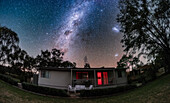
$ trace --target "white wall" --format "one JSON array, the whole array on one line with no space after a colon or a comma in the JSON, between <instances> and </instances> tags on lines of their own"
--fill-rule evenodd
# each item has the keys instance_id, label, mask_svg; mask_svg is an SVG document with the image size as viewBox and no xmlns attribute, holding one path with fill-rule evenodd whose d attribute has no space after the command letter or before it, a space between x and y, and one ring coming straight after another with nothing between
<instances>
[{"instance_id":1,"label":"white wall","mask_svg":"<svg viewBox=\"0 0 170 103\"><path fill-rule=\"evenodd\" d=\"M126 84L127 82L127 78L126 71L121 71L122 73L122 77L119 78L118 75L118 71L116 71L116 83L119 84Z\"/></svg>"},{"instance_id":2,"label":"white wall","mask_svg":"<svg viewBox=\"0 0 170 103\"><path fill-rule=\"evenodd\" d=\"M41 70L39 73L38 85L43 86L55 88L60 89L67 89L69 84L71 84L71 73L68 71L49 71L49 78L42 78L41 75Z\"/></svg>"}]
</instances>

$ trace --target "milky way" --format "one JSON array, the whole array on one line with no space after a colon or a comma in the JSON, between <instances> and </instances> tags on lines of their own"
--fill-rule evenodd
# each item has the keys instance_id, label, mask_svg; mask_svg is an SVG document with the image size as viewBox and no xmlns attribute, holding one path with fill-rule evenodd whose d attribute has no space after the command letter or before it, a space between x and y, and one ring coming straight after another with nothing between
<instances>
[{"instance_id":1,"label":"milky way","mask_svg":"<svg viewBox=\"0 0 170 103\"><path fill-rule=\"evenodd\" d=\"M62 22L63 25L64 26L59 29L59 33L58 34L60 35L58 39L57 37L56 45L56 49L57 48L61 50L66 53L68 51L70 43L74 43L74 38L78 32L80 26L83 25L82 21L86 16L90 10L89 8L92 8L90 7L91 2L89 1L83 1L78 3L73 7L74 8L69 11L71 12L66 15L69 15L64 22Z\"/></svg>"},{"instance_id":2,"label":"milky way","mask_svg":"<svg viewBox=\"0 0 170 103\"><path fill-rule=\"evenodd\" d=\"M117 7L118 5L118 0L16 0L0 0L0 25L5 26L11 29L17 33L20 39L20 46L30 54L30 55L35 57L36 55L40 54L41 50L43 50L55 48L60 49L65 52L64 59L72 62L76 62L78 67L84 67L84 57L87 56L87 59L91 66L92 67L100 67L104 66L107 67L111 67L116 66L117 61L122 57L123 51L120 41L122 37L122 35L119 30L120 28L116 20L116 16L119 11Z\"/></svg>"}]
</instances>

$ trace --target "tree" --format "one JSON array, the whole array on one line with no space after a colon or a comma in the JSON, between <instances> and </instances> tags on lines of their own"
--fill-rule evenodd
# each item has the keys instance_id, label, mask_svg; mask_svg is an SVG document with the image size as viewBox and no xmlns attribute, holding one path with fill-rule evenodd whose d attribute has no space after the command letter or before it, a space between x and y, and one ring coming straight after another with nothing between
<instances>
[{"instance_id":1,"label":"tree","mask_svg":"<svg viewBox=\"0 0 170 103\"><path fill-rule=\"evenodd\" d=\"M143 62L138 59L140 58L134 57L133 58L130 62L130 64L132 68L133 71L133 69L137 69L144 64L143 63Z\"/></svg>"},{"instance_id":2,"label":"tree","mask_svg":"<svg viewBox=\"0 0 170 103\"><path fill-rule=\"evenodd\" d=\"M152 62L152 64L155 70L156 69L157 70L163 67L166 69L167 72L169 70L166 68L168 68L165 62L165 58L163 56L163 52L160 52L155 58Z\"/></svg>"},{"instance_id":3,"label":"tree","mask_svg":"<svg viewBox=\"0 0 170 103\"><path fill-rule=\"evenodd\" d=\"M129 56L125 55L123 55L119 62L117 62L117 68L124 68L128 69L129 67L129 63L130 65L129 60L130 59L132 59L132 56L127 57Z\"/></svg>"},{"instance_id":4,"label":"tree","mask_svg":"<svg viewBox=\"0 0 170 103\"><path fill-rule=\"evenodd\" d=\"M25 54L25 58L23 60L23 70L28 72L32 72L32 68L33 69L35 65L35 61L33 57L31 57L27 54Z\"/></svg>"},{"instance_id":5,"label":"tree","mask_svg":"<svg viewBox=\"0 0 170 103\"><path fill-rule=\"evenodd\" d=\"M50 53L47 49L46 51L41 51L41 54L36 57L36 65L40 67L45 67L52 64L50 64L51 60L51 51Z\"/></svg>"},{"instance_id":6,"label":"tree","mask_svg":"<svg viewBox=\"0 0 170 103\"><path fill-rule=\"evenodd\" d=\"M132 70L136 69L143 64L139 59L139 58L131 56L133 55L126 56L128 55L123 55L119 62L117 62L117 68L123 68L130 69L131 67Z\"/></svg>"},{"instance_id":7,"label":"tree","mask_svg":"<svg viewBox=\"0 0 170 103\"><path fill-rule=\"evenodd\" d=\"M10 66L8 67L12 69L8 72L10 73L11 72L19 75L23 74L24 76L25 78L25 76L28 72L29 71L31 75L31 71L32 72L34 58L30 57L25 50L22 50L19 46L19 39L16 33L13 31L5 27L1 27L0 25L0 63L1 65Z\"/></svg>"},{"instance_id":8,"label":"tree","mask_svg":"<svg viewBox=\"0 0 170 103\"><path fill-rule=\"evenodd\" d=\"M21 49L22 48L18 48L14 53L15 54L11 55L11 62L12 60L11 65L12 69L14 69L16 74L20 75L21 82L22 81L26 81L27 79L27 77L31 77L32 73L32 69L34 68L35 61L34 63L34 58L29 56L26 51Z\"/></svg>"},{"instance_id":9,"label":"tree","mask_svg":"<svg viewBox=\"0 0 170 103\"><path fill-rule=\"evenodd\" d=\"M4 64L12 65L9 63L13 62L11 60L12 56L16 50L19 46L18 47L19 43L19 39L16 33L9 29L5 27L0 27L0 61L1 65Z\"/></svg>"},{"instance_id":10,"label":"tree","mask_svg":"<svg viewBox=\"0 0 170 103\"><path fill-rule=\"evenodd\" d=\"M61 66L61 64L63 60L64 52L61 52L61 51L54 48L53 50L52 48L51 55L52 53L51 63L54 64L52 65L57 67ZM68 61L67 63L69 64Z\"/></svg>"},{"instance_id":11,"label":"tree","mask_svg":"<svg viewBox=\"0 0 170 103\"><path fill-rule=\"evenodd\" d=\"M85 63L84 68L90 68L90 64L89 63Z\"/></svg>"},{"instance_id":12,"label":"tree","mask_svg":"<svg viewBox=\"0 0 170 103\"><path fill-rule=\"evenodd\" d=\"M120 23L121 27L121 32L123 32L124 33L123 38L121 41L123 43L124 51L127 52L134 54L137 51L141 52L141 54L145 54L148 55L149 59L153 58L161 52L159 51L163 51L163 55L162 55L166 63L169 67L170 69L170 31L170 16L169 18L170 12L170 1L168 0L120 0L119 5L120 13L118 14L117 21Z\"/></svg>"},{"instance_id":13,"label":"tree","mask_svg":"<svg viewBox=\"0 0 170 103\"><path fill-rule=\"evenodd\" d=\"M43 51L40 52L42 53L35 58L36 66L41 67L47 67L49 66L56 67L60 68L58 67L70 68L74 68L76 67L76 63L72 63L68 61L63 61L63 59L64 53L59 50L54 48L54 49L51 50L53 51L47 51L49 50Z\"/></svg>"},{"instance_id":14,"label":"tree","mask_svg":"<svg viewBox=\"0 0 170 103\"><path fill-rule=\"evenodd\" d=\"M75 68L76 67L76 63L74 62L72 63L68 61L64 61L63 63L62 61L61 67L68 68Z\"/></svg>"}]
</instances>

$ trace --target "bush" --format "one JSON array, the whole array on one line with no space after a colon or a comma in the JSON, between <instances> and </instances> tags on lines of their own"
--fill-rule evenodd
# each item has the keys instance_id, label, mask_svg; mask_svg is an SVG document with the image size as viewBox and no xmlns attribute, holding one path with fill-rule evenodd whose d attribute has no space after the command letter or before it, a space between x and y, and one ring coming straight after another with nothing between
<instances>
[{"instance_id":1,"label":"bush","mask_svg":"<svg viewBox=\"0 0 170 103\"><path fill-rule=\"evenodd\" d=\"M134 85L129 85L125 86L121 86L114 88L100 89L88 90L84 90L80 91L80 96L83 97L87 97L98 96L109 95L117 93L126 91L132 89L136 88L136 86Z\"/></svg>"},{"instance_id":2,"label":"bush","mask_svg":"<svg viewBox=\"0 0 170 103\"><path fill-rule=\"evenodd\" d=\"M0 79L12 85L18 86L18 83L19 81L12 78L8 76L1 74L0 75Z\"/></svg>"},{"instance_id":3,"label":"bush","mask_svg":"<svg viewBox=\"0 0 170 103\"><path fill-rule=\"evenodd\" d=\"M34 92L47 95L57 96L68 97L68 95L66 91L58 89L51 88L39 86L27 83L23 82L22 85L23 89Z\"/></svg>"},{"instance_id":4,"label":"bush","mask_svg":"<svg viewBox=\"0 0 170 103\"><path fill-rule=\"evenodd\" d=\"M0 73L5 74L6 70L6 68L5 67L0 65Z\"/></svg>"}]
</instances>

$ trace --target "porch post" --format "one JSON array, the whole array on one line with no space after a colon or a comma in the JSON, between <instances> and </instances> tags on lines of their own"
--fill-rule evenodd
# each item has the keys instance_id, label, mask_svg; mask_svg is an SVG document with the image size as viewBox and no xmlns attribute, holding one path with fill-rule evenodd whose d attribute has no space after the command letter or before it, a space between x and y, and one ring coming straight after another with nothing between
<instances>
[{"instance_id":1,"label":"porch post","mask_svg":"<svg viewBox=\"0 0 170 103\"><path fill-rule=\"evenodd\" d=\"M94 69L94 87L96 87L96 71Z\"/></svg>"},{"instance_id":2,"label":"porch post","mask_svg":"<svg viewBox=\"0 0 170 103\"><path fill-rule=\"evenodd\" d=\"M113 79L112 84L114 84L114 69L113 72Z\"/></svg>"},{"instance_id":3,"label":"porch post","mask_svg":"<svg viewBox=\"0 0 170 103\"><path fill-rule=\"evenodd\" d=\"M114 68L115 78L115 82L117 86L117 72Z\"/></svg>"},{"instance_id":4,"label":"porch post","mask_svg":"<svg viewBox=\"0 0 170 103\"><path fill-rule=\"evenodd\" d=\"M114 80L113 81L113 85L115 83L116 85L116 73L114 72L116 72L114 68L113 72L113 76Z\"/></svg>"},{"instance_id":5,"label":"porch post","mask_svg":"<svg viewBox=\"0 0 170 103\"><path fill-rule=\"evenodd\" d=\"M71 71L71 86L73 86L72 74L72 68Z\"/></svg>"}]
</instances>

